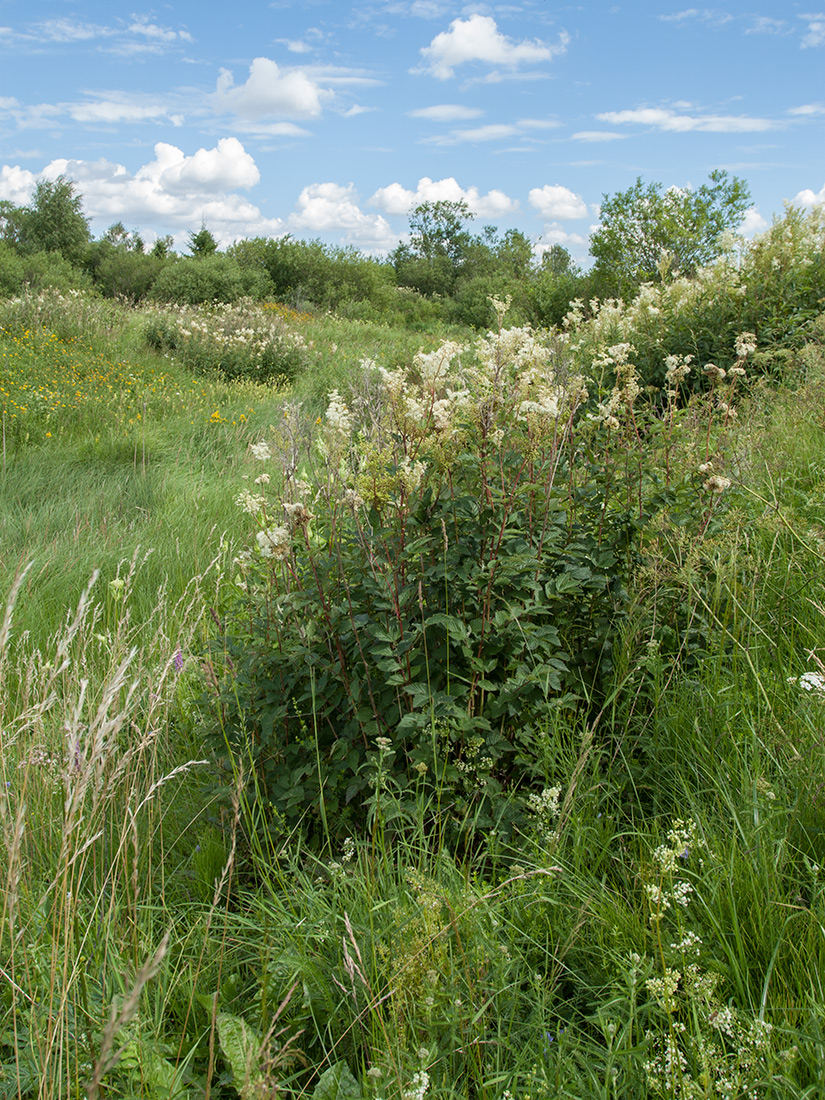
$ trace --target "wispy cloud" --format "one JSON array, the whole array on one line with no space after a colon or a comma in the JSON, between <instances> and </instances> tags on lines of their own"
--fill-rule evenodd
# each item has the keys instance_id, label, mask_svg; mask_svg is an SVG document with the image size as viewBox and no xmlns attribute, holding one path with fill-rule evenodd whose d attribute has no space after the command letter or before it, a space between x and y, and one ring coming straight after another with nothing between
<instances>
[{"instance_id":1,"label":"wispy cloud","mask_svg":"<svg viewBox=\"0 0 825 1100\"><path fill-rule=\"evenodd\" d=\"M798 117L817 117L825 115L825 103L811 103L788 109L788 114Z\"/></svg>"},{"instance_id":2,"label":"wispy cloud","mask_svg":"<svg viewBox=\"0 0 825 1100\"><path fill-rule=\"evenodd\" d=\"M675 13L659 15L660 20L670 23L681 24L688 22L699 22L716 26L722 26L732 22L735 17L730 13L719 9L701 8L688 8Z\"/></svg>"},{"instance_id":3,"label":"wispy cloud","mask_svg":"<svg viewBox=\"0 0 825 1100\"><path fill-rule=\"evenodd\" d=\"M628 135L612 131L576 131L571 136L572 140L587 142L610 142L618 140L624 140Z\"/></svg>"},{"instance_id":4,"label":"wispy cloud","mask_svg":"<svg viewBox=\"0 0 825 1100\"><path fill-rule=\"evenodd\" d=\"M706 132L725 133L758 132L777 128L781 124L771 119L740 116L709 114L704 115L680 113L670 108L637 108L628 110L604 112L596 115L598 120L615 125L634 124L657 129L664 132Z\"/></svg>"},{"instance_id":5,"label":"wispy cloud","mask_svg":"<svg viewBox=\"0 0 825 1100\"><path fill-rule=\"evenodd\" d=\"M423 139L423 143L441 146L453 146L463 144L478 144L501 141L515 137L521 137L528 141L540 140L530 136L534 132L556 129L560 124L555 120L524 119L511 123L493 123L471 128L453 129L446 134L436 135Z\"/></svg>"},{"instance_id":6,"label":"wispy cloud","mask_svg":"<svg viewBox=\"0 0 825 1100\"><path fill-rule=\"evenodd\" d=\"M0 34L0 41L13 45L19 49L41 52L49 47L74 46L89 44L102 51L127 56L146 54L159 55L194 41L192 36L186 29L176 29L155 23L145 16L132 16L130 21L123 20L112 24L103 24L66 17L48 19L24 25L22 29L3 28Z\"/></svg>"},{"instance_id":7,"label":"wispy cloud","mask_svg":"<svg viewBox=\"0 0 825 1100\"><path fill-rule=\"evenodd\" d=\"M810 13L806 14L802 14L798 17L807 23L807 27L801 43L802 48L807 48L818 47L825 43L825 12L821 12L816 14Z\"/></svg>"},{"instance_id":8,"label":"wispy cloud","mask_svg":"<svg viewBox=\"0 0 825 1100\"><path fill-rule=\"evenodd\" d=\"M420 118L436 122L447 122L472 119L484 115L482 110L457 104L441 104L407 111L408 117Z\"/></svg>"}]
</instances>

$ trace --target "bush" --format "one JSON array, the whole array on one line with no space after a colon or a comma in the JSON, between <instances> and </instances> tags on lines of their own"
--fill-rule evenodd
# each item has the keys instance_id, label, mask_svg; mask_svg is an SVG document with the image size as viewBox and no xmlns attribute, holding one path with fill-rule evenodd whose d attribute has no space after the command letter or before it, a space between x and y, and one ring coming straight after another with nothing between
<instances>
[{"instance_id":1,"label":"bush","mask_svg":"<svg viewBox=\"0 0 825 1100\"><path fill-rule=\"evenodd\" d=\"M225 255L209 255L200 257L182 258L163 267L152 287L152 296L156 301L195 305L211 302L232 303L244 297L262 299L271 292L271 285L264 273L253 267L243 267L234 259Z\"/></svg>"},{"instance_id":2,"label":"bush","mask_svg":"<svg viewBox=\"0 0 825 1100\"><path fill-rule=\"evenodd\" d=\"M278 313L247 299L232 305L226 304L203 308L182 307L177 310L157 310L150 314L145 333L146 342L156 351L173 355L185 366L197 373L218 372L228 380L243 379L259 382L284 382L292 379L304 363L307 349L302 335L291 328Z\"/></svg>"},{"instance_id":3,"label":"bush","mask_svg":"<svg viewBox=\"0 0 825 1100\"><path fill-rule=\"evenodd\" d=\"M751 359L752 366L767 374L787 361L786 351L800 348L808 338L814 319L825 307L825 211L819 206L807 214L790 206L768 231L747 244L741 241L738 255L731 241L729 251L715 263L699 270L695 278L676 278L664 283L643 285L633 300L575 301L563 325L571 334L581 362L589 365L605 347L626 342L632 346L634 359L645 384L661 387L668 355L689 356L699 369L710 362L726 371L738 360L737 339L744 332L754 335L760 353ZM703 386L701 369L691 375L694 386Z\"/></svg>"},{"instance_id":4,"label":"bush","mask_svg":"<svg viewBox=\"0 0 825 1100\"><path fill-rule=\"evenodd\" d=\"M124 249L111 249L100 261L95 274L95 283L104 296L124 298L134 303L146 298L164 266L164 261L155 256Z\"/></svg>"},{"instance_id":5,"label":"bush","mask_svg":"<svg viewBox=\"0 0 825 1100\"><path fill-rule=\"evenodd\" d=\"M388 265L362 255L353 248L334 248L317 241L299 241L287 236L276 239L257 238L236 243L228 254L239 263L244 270L265 273L270 282L272 296L296 308L303 308L308 303L324 308L336 309L354 303L376 302L395 283L394 272Z\"/></svg>"},{"instance_id":6,"label":"bush","mask_svg":"<svg viewBox=\"0 0 825 1100\"><path fill-rule=\"evenodd\" d=\"M40 252L22 256L2 241L0 243L0 296L8 296L20 294L26 288L36 292L48 288L64 291L90 288L91 283L86 275L57 252Z\"/></svg>"},{"instance_id":7,"label":"bush","mask_svg":"<svg viewBox=\"0 0 825 1100\"><path fill-rule=\"evenodd\" d=\"M412 371L367 369L361 390L349 404L333 391L314 449L321 465L305 481L296 476L303 430L295 412L281 427L282 499L273 503L261 477L261 492L242 489L237 502L257 520L255 552L242 562L239 603L228 609L227 675L221 699L221 743L243 760L260 796L289 828L303 822L310 835L334 819L336 831L352 832L372 820L383 789L392 784L402 816L419 814L421 789L429 791L440 818L430 823L455 840L478 828L509 828L519 789L541 773L536 746L560 709L595 707L612 666L612 646L627 608L626 583L669 522L698 542L710 531L727 479L674 462L679 371L670 369L666 421L639 409L635 368L613 348L619 382L590 416L582 378L573 374L565 341L540 339L526 327L487 334L470 350L448 342L435 352L417 355ZM652 613L651 634L678 626L678 600ZM707 439L719 432L719 413L710 408ZM267 443L254 449L262 461L271 457Z\"/></svg>"}]
</instances>

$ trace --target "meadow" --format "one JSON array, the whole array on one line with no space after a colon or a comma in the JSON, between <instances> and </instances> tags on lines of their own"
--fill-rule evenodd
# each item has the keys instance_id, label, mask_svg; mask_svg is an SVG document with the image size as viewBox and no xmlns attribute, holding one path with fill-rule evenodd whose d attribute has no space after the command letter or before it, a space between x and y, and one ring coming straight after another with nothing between
<instances>
[{"instance_id":1,"label":"meadow","mask_svg":"<svg viewBox=\"0 0 825 1100\"><path fill-rule=\"evenodd\" d=\"M780 224L745 257L721 259L694 278L645 287L631 303L575 303L558 330L533 331L498 300L490 332L434 325L427 332L268 305L136 308L81 292L43 291L0 300L0 395L3 401L0 561L5 608L0 637L0 1097L295 1098L354 1100L700 1097L816 1098L825 1092L825 510L825 319L809 302L809 266L822 262L822 224ZM770 299L769 329L748 296L765 270L782 272L786 306Z\"/></svg>"}]
</instances>

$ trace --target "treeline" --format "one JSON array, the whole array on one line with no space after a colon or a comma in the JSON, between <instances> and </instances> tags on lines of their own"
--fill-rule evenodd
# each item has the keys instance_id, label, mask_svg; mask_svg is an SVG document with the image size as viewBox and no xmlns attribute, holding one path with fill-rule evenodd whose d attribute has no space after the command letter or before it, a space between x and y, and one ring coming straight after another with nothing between
<instances>
[{"instance_id":1,"label":"treeline","mask_svg":"<svg viewBox=\"0 0 825 1100\"><path fill-rule=\"evenodd\" d=\"M243 297L278 300L295 308L330 309L349 317L373 321L390 320L420 327L447 321L483 328L492 324L490 297L511 298L511 317L540 327L560 323L573 301L633 296L643 282L662 282L676 273L690 275L724 249L724 233L736 230L751 199L745 182L716 171L700 189L685 191L638 182L627 191L604 197L600 212L601 224L591 239L592 267L586 271L574 263L567 249L556 243L538 256L530 239L518 229L501 232L489 225L474 233L473 215L465 202L424 202L411 211L407 238L386 259L367 256L356 249L285 237L245 239L222 251L206 225L190 233L186 253L177 255L168 236L147 249L139 233L115 222L99 239L93 239L74 182L64 177L38 182L29 207L0 201L0 295L17 294L22 287L94 288L104 296L194 304L212 300L231 302Z\"/></svg>"}]
</instances>

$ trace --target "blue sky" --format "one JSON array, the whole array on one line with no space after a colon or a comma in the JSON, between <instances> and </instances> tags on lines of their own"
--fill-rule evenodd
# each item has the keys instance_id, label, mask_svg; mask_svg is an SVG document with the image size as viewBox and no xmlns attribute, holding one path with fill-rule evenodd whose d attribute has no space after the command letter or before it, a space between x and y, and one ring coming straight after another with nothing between
<instances>
[{"instance_id":1,"label":"blue sky","mask_svg":"<svg viewBox=\"0 0 825 1100\"><path fill-rule=\"evenodd\" d=\"M825 7L769 1L690 9L680 0L630 4L555 4L542 0L467 5L446 0L315 0L209 5L187 2L142 9L91 0L0 0L0 197L25 204L38 177L63 173L76 180L96 236L118 219L149 241L169 232L180 245L204 222L224 245L245 236L291 234L382 253L405 233L409 208L426 199L465 199L476 216L473 225L522 229L540 249L559 242L584 259L602 196L630 186L638 176L670 186L699 186L716 167L744 177L750 185L754 204L744 224L747 235L764 227L786 202L825 203Z\"/></svg>"}]
</instances>

